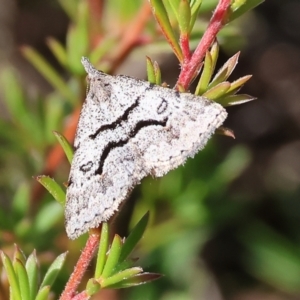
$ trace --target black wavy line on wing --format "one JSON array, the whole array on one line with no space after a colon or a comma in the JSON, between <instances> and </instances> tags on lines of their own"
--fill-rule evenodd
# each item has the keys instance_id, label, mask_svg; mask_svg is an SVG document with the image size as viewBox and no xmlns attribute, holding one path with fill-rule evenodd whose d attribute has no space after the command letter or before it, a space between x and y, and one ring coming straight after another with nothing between
<instances>
[{"instance_id":1,"label":"black wavy line on wing","mask_svg":"<svg viewBox=\"0 0 300 300\"><path fill-rule=\"evenodd\" d=\"M115 129L120 122L122 121L126 121L129 115L139 104L140 97L137 97L137 98L133 104L125 110L124 114L122 115L113 122L109 124L106 124L102 126L94 133L88 136L91 137L89 138L95 139L97 135L101 132L105 130L111 129Z\"/></svg>"},{"instance_id":2,"label":"black wavy line on wing","mask_svg":"<svg viewBox=\"0 0 300 300\"><path fill-rule=\"evenodd\" d=\"M160 126L165 127L167 123L168 118L166 118L162 121L152 120L148 120L140 121L136 124L135 128L130 132L128 138L115 142L109 142L105 148L104 149L101 156L99 166L95 172L95 175L101 175L103 171L103 169L104 163L110 152L115 148L124 146L130 139L137 135L138 132L143 128L150 126Z\"/></svg>"}]
</instances>

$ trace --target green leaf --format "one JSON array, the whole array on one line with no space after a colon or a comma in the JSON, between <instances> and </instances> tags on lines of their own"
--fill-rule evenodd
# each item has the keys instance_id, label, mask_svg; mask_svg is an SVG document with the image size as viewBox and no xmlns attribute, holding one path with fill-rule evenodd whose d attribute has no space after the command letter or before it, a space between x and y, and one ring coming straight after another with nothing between
<instances>
[{"instance_id":1,"label":"green leaf","mask_svg":"<svg viewBox=\"0 0 300 300\"><path fill-rule=\"evenodd\" d=\"M89 279L87 283L86 288L85 290L88 295L91 296L97 293L101 288L101 286L98 281L93 278Z\"/></svg>"},{"instance_id":2,"label":"green leaf","mask_svg":"<svg viewBox=\"0 0 300 300\"><path fill-rule=\"evenodd\" d=\"M78 4L78 14L77 21L76 25L73 24L70 28L67 37L67 62L70 69L74 74L81 75L84 73L81 63L81 57L86 55L89 45L88 20L89 16L88 11L88 3L85 1L80 1Z\"/></svg>"},{"instance_id":3,"label":"green leaf","mask_svg":"<svg viewBox=\"0 0 300 300\"><path fill-rule=\"evenodd\" d=\"M203 93L207 91L212 75L215 69L216 64L218 57L219 51L219 47L218 43L214 43L210 50L211 51L206 53L204 64L202 73L197 86L195 93L197 95L203 95Z\"/></svg>"},{"instance_id":4,"label":"green leaf","mask_svg":"<svg viewBox=\"0 0 300 300\"><path fill-rule=\"evenodd\" d=\"M63 121L65 117L65 107L64 100L61 96L56 93L50 93L44 101L43 106L44 104L45 115L43 118L44 125L43 138L44 142L51 144L54 142L53 131L53 129L58 129L62 127Z\"/></svg>"},{"instance_id":5,"label":"green leaf","mask_svg":"<svg viewBox=\"0 0 300 300\"><path fill-rule=\"evenodd\" d=\"M180 0L169 0L169 2L177 21L179 18L179 8Z\"/></svg>"},{"instance_id":6,"label":"green leaf","mask_svg":"<svg viewBox=\"0 0 300 300\"><path fill-rule=\"evenodd\" d=\"M27 238L30 234L32 231L32 220L29 218L27 218L23 217L20 221L15 223L14 227L14 231L15 235L19 238Z\"/></svg>"},{"instance_id":7,"label":"green leaf","mask_svg":"<svg viewBox=\"0 0 300 300\"><path fill-rule=\"evenodd\" d=\"M124 26L124 25L129 23L133 18L137 16L139 9L141 9L141 6L144 0L135 0L133 1L107 1L107 3L105 3L106 8L107 8L106 12L109 16L111 15L113 16L113 20L109 19L110 20L106 19L107 21L105 22L116 22L117 26Z\"/></svg>"},{"instance_id":8,"label":"green leaf","mask_svg":"<svg viewBox=\"0 0 300 300\"><path fill-rule=\"evenodd\" d=\"M143 269L139 267L135 267L133 268L127 269L116 274L108 278L103 278L105 279L101 280L101 286L102 288L106 288L112 285L114 285L118 283L123 281L125 279L132 277L137 274L141 273L143 270Z\"/></svg>"},{"instance_id":9,"label":"green leaf","mask_svg":"<svg viewBox=\"0 0 300 300\"><path fill-rule=\"evenodd\" d=\"M51 37L47 39L47 44L56 58L60 63L62 66L66 67L67 65L67 54L65 49L61 43L55 39Z\"/></svg>"},{"instance_id":10,"label":"green leaf","mask_svg":"<svg viewBox=\"0 0 300 300\"><path fill-rule=\"evenodd\" d=\"M280 234L262 222L255 221L243 230L243 234L238 237L246 248L250 255L248 256L252 259L244 260L245 267L250 274L261 281L266 283L267 285L288 293L298 293L300 284L300 259L299 248L297 244L291 242L287 237Z\"/></svg>"},{"instance_id":11,"label":"green leaf","mask_svg":"<svg viewBox=\"0 0 300 300\"><path fill-rule=\"evenodd\" d=\"M25 115L27 111L27 107L25 105L25 101L26 103L24 92L20 84L17 79L16 74L10 69L6 68L2 70L1 71L1 88L3 89L4 95L4 99L6 102L7 109L8 109L11 116L17 119L20 117L20 119L24 113Z\"/></svg>"},{"instance_id":12,"label":"green leaf","mask_svg":"<svg viewBox=\"0 0 300 300\"><path fill-rule=\"evenodd\" d=\"M147 56L146 55L146 59L147 75L147 79L150 83L155 84L156 82L154 67L152 60Z\"/></svg>"},{"instance_id":13,"label":"green leaf","mask_svg":"<svg viewBox=\"0 0 300 300\"><path fill-rule=\"evenodd\" d=\"M15 267L15 271L17 275L20 291L23 300L24 299L29 300L30 298L30 289L28 277L25 266L24 265L19 259L16 259L14 266Z\"/></svg>"},{"instance_id":14,"label":"green leaf","mask_svg":"<svg viewBox=\"0 0 300 300\"><path fill-rule=\"evenodd\" d=\"M38 234L42 234L46 232L51 228L58 222L60 221L63 216L63 210L61 204L52 201L52 202L46 204L41 208L40 209L36 217L34 224L33 223L33 228Z\"/></svg>"},{"instance_id":15,"label":"green leaf","mask_svg":"<svg viewBox=\"0 0 300 300\"><path fill-rule=\"evenodd\" d=\"M50 291L50 287L48 286L46 286L41 289L39 291L35 299L36 300L47 300L49 296Z\"/></svg>"},{"instance_id":16,"label":"green leaf","mask_svg":"<svg viewBox=\"0 0 300 300\"><path fill-rule=\"evenodd\" d=\"M231 83L230 89L228 90L226 94L231 94L235 93L252 77L252 75L247 75L245 76L244 76Z\"/></svg>"},{"instance_id":17,"label":"green leaf","mask_svg":"<svg viewBox=\"0 0 300 300\"><path fill-rule=\"evenodd\" d=\"M28 46L23 46L21 49L22 54L27 58L30 62L45 78L58 92L70 102L73 103L77 100L75 96L62 78L50 64L37 52L32 48Z\"/></svg>"},{"instance_id":18,"label":"green leaf","mask_svg":"<svg viewBox=\"0 0 300 300\"><path fill-rule=\"evenodd\" d=\"M183 55L180 47L172 27L166 10L162 0L149 0L150 4L151 5L153 14L161 28L162 32L170 45L172 48L180 63L184 62L183 61Z\"/></svg>"},{"instance_id":19,"label":"green leaf","mask_svg":"<svg viewBox=\"0 0 300 300\"><path fill-rule=\"evenodd\" d=\"M231 6L231 11L228 15L226 22L227 23L231 22L247 12L253 9L257 6L264 2L264 0L253 0L249 1L241 0L235 0Z\"/></svg>"},{"instance_id":20,"label":"green leaf","mask_svg":"<svg viewBox=\"0 0 300 300\"><path fill-rule=\"evenodd\" d=\"M52 286L52 285L56 278L58 274L62 268L66 259L67 252L60 254L54 261L48 269L48 270L41 284L40 290L46 286Z\"/></svg>"},{"instance_id":21,"label":"green leaf","mask_svg":"<svg viewBox=\"0 0 300 300\"><path fill-rule=\"evenodd\" d=\"M210 80L213 72L213 68L212 59L210 52L207 52L205 58L203 69L202 73L197 86L196 89L195 94L197 95L201 95L206 91Z\"/></svg>"},{"instance_id":22,"label":"green leaf","mask_svg":"<svg viewBox=\"0 0 300 300\"><path fill-rule=\"evenodd\" d=\"M222 82L212 88L211 88L202 95L203 96L211 100L215 100L221 97L228 91L230 87L230 83L228 82Z\"/></svg>"},{"instance_id":23,"label":"green leaf","mask_svg":"<svg viewBox=\"0 0 300 300\"><path fill-rule=\"evenodd\" d=\"M154 65L155 78L155 82L157 85L161 85L161 73L160 68L157 62L155 60Z\"/></svg>"},{"instance_id":24,"label":"green leaf","mask_svg":"<svg viewBox=\"0 0 300 300\"><path fill-rule=\"evenodd\" d=\"M15 249L14 254L13 261L18 260L23 264L25 264L26 260L26 258L24 254L20 248L15 244L14 247Z\"/></svg>"},{"instance_id":25,"label":"green leaf","mask_svg":"<svg viewBox=\"0 0 300 300\"><path fill-rule=\"evenodd\" d=\"M18 215L18 217L24 217L24 216L28 210L29 206L30 188L30 186L29 185L24 183L25 184L21 184L17 189L16 192L13 197L12 204L12 209L14 213Z\"/></svg>"},{"instance_id":26,"label":"green leaf","mask_svg":"<svg viewBox=\"0 0 300 300\"><path fill-rule=\"evenodd\" d=\"M248 1L246 0L235 0L231 1L230 9L231 11L235 11L245 4Z\"/></svg>"},{"instance_id":27,"label":"green leaf","mask_svg":"<svg viewBox=\"0 0 300 300\"><path fill-rule=\"evenodd\" d=\"M188 0L180 0L179 7L178 22L180 33L180 34L185 35L189 35L190 30L191 12L190 4Z\"/></svg>"},{"instance_id":28,"label":"green leaf","mask_svg":"<svg viewBox=\"0 0 300 300\"><path fill-rule=\"evenodd\" d=\"M216 41L211 48L210 51L212 63L212 67L213 73L216 67L217 62L219 54L219 45Z\"/></svg>"},{"instance_id":29,"label":"green leaf","mask_svg":"<svg viewBox=\"0 0 300 300\"><path fill-rule=\"evenodd\" d=\"M42 184L54 198L57 202L64 206L65 204L65 200L66 196L64 191L63 190L56 182L56 181L48 176L42 175L40 175L35 178L38 182Z\"/></svg>"},{"instance_id":30,"label":"green leaf","mask_svg":"<svg viewBox=\"0 0 300 300\"><path fill-rule=\"evenodd\" d=\"M104 278L106 278L113 274L114 269L119 260L120 255L122 247L122 241L120 237L121 236L115 235L114 238L111 248L110 248L108 256L101 276Z\"/></svg>"},{"instance_id":31,"label":"green leaf","mask_svg":"<svg viewBox=\"0 0 300 300\"><path fill-rule=\"evenodd\" d=\"M162 277L164 275L155 273L151 273L143 272L145 273L140 273L135 275L131 277L126 278L118 283L109 285L109 288L119 289L120 288L127 288L144 284L148 283L154 280L156 280ZM107 279L110 280L111 278Z\"/></svg>"},{"instance_id":32,"label":"green leaf","mask_svg":"<svg viewBox=\"0 0 300 300\"><path fill-rule=\"evenodd\" d=\"M232 95L223 97L217 100L218 103L225 107L228 106L238 105L243 104L247 102L255 100L256 98L246 94L239 94L237 95Z\"/></svg>"},{"instance_id":33,"label":"green leaf","mask_svg":"<svg viewBox=\"0 0 300 300\"><path fill-rule=\"evenodd\" d=\"M218 185L219 189L212 189L210 193L214 195L223 191L224 187L231 183L234 179L238 178L247 167L251 161L251 154L249 150L245 147L241 146L238 146L233 148L229 153L225 159L218 167L215 171L210 181L213 186L214 187Z\"/></svg>"},{"instance_id":34,"label":"green leaf","mask_svg":"<svg viewBox=\"0 0 300 300\"><path fill-rule=\"evenodd\" d=\"M122 248L121 254L120 255L119 262L123 262L129 255L142 237L144 233L148 223L149 219L149 212L147 212L136 225L132 230L129 235L126 239Z\"/></svg>"},{"instance_id":35,"label":"green leaf","mask_svg":"<svg viewBox=\"0 0 300 300\"><path fill-rule=\"evenodd\" d=\"M105 265L107 251L109 243L109 228L107 223L102 223L101 235L100 239L98 252L97 257L97 261L95 271L95 278L98 279L101 275L104 269L104 265Z\"/></svg>"},{"instance_id":36,"label":"green leaf","mask_svg":"<svg viewBox=\"0 0 300 300\"><path fill-rule=\"evenodd\" d=\"M53 131L54 134L57 139L62 147L67 158L70 164L72 161L74 152L73 148L66 138L62 135L56 131Z\"/></svg>"},{"instance_id":37,"label":"green leaf","mask_svg":"<svg viewBox=\"0 0 300 300\"><path fill-rule=\"evenodd\" d=\"M16 300L22 300L22 299L19 286L17 277L11 261L9 257L3 252L1 250L1 259L7 275L8 280L10 285L11 299Z\"/></svg>"},{"instance_id":38,"label":"green leaf","mask_svg":"<svg viewBox=\"0 0 300 300\"><path fill-rule=\"evenodd\" d=\"M196 0L192 2L191 7L191 16L190 27L189 31L191 32L193 28L199 12L201 7L202 1L203 0Z\"/></svg>"},{"instance_id":39,"label":"green leaf","mask_svg":"<svg viewBox=\"0 0 300 300\"><path fill-rule=\"evenodd\" d=\"M78 5L78 0L74 1L64 0L58 0L58 1L65 12L69 17L71 20L76 21L77 11ZM76 4L74 3L75 1L76 3Z\"/></svg>"},{"instance_id":40,"label":"green leaf","mask_svg":"<svg viewBox=\"0 0 300 300\"><path fill-rule=\"evenodd\" d=\"M40 141L41 132L40 128L37 124L37 118L31 114L27 104L28 101L19 81L17 79L16 74L12 70L8 68L1 69L1 76L0 80L1 86L4 94L3 98L5 101L6 106L11 116L13 123L17 125L23 139L25 140L18 140L21 144L28 141L28 136L31 136L31 142L30 147L33 147L32 142L37 143Z\"/></svg>"},{"instance_id":41,"label":"green leaf","mask_svg":"<svg viewBox=\"0 0 300 300\"><path fill-rule=\"evenodd\" d=\"M132 259L130 258L127 259L122 262L118 262L118 263L114 269L114 274L118 273L126 269L128 269L132 267L133 267L133 265L136 261L138 259L134 258Z\"/></svg>"},{"instance_id":42,"label":"green leaf","mask_svg":"<svg viewBox=\"0 0 300 300\"><path fill-rule=\"evenodd\" d=\"M35 299L37 293L38 287L38 265L35 249L32 254L30 254L26 262L26 265L25 265L27 272L30 290L30 299L33 300Z\"/></svg>"},{"instance_id":43,"label":"green leaf","mask_svg":"<svg viewBox=\"0 0 300 300\"><path fill-rule=\"evenodd\" d=\"M212 81L209 85L209 87L213 87L222 82L228 79L228 78L231 74L235 68L237 64L240 53L239 51L238 53L237 53L229 59L227 61L220 69L214 77Z\"/></svg>"}]
</instances>

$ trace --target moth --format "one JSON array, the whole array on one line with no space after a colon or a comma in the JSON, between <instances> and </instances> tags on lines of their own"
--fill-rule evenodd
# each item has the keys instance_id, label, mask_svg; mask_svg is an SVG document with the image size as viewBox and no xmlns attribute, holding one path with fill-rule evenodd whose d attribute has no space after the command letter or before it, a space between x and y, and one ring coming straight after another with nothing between
<instances>
[{"instance_id":1,"label":"moth","mask_svg":"<svg viewBox=\"0 0 300 300\"><path fill-rule=\"evenodd\" d=\"M101 223L110 219L135 186L140 183L141 179L149 175L160 177L184 163L188 157L192 157L205 146L208 140L218 127L222 125L227 116L225 109L220 105L203 97L187 93L180 93L175 90L163 87L144 81L121 75L117 76L111 76L99 71L92 66L87 58L82 58L82 63L88 75L89 85L87 96L82 108L74 142L74 155L69 176L65 211L66 229L69 238L75 239L92 228L97 228Z\"/></svg>"}]
</instances>

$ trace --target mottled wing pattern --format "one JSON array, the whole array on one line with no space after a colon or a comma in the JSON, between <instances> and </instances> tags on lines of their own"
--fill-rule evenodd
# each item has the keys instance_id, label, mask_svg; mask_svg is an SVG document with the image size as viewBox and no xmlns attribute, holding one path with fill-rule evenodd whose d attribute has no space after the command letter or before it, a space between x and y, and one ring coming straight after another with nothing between
<instances>
[{"instance_id":1,"label":"mottled wing pattern","mask_svg":"<svg viewBox=\"0 0 300 300\"><path fill-rule=\"evenodd\" d=\"M226 118L227 113L220 105L205 98L186 93L182 93L128 77L124 76L111 76L97 70L91 65L87 59L83 58L82 62L87 72L90 83L89 91L82 109L75 139L75 152L69 177L65 215L66 219L66 228L68 236L73 239L93 228L98 227L100 223L109 219L118 208L121 202L125 200L132 189L147 175L162 176L169 171L184 163L188 157L192 157L204 147L210 137Z\"/></svg>"}]
</instances>

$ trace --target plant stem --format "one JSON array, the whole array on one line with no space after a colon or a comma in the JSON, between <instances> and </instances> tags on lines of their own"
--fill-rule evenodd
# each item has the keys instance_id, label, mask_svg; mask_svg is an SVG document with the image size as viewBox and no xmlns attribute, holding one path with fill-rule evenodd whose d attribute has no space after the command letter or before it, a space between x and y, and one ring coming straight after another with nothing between
<instances>
[{"instance_id":1,"label":"plant stem","mask_svg":"<svg viewBox=\"0 0 300 300\"><path fill-rule=\"evenodd\" d=\"M180 85L186 90L187 90L191 82L195 76L204 57L209 48L215 40L217 33L221 30L224 25L224 22L227 10L230 5L230 0L220 0L215 10L207 28L202 38L192 56L189 61L184 61L181 72L177 81L176 86Z\"/></svg>"},{"instance_id":2,"label":"plant stem","mask_svg":"<svg viewBox=\"0 0 300 300\"><path fill-rule=\"evenodd\" d=\"M76 292L78 285L80 284L86 270L90 263L99 244L100 238L100 234L95 231L93 231L89 236L85 248L84 248L76 265L73 272L70 277L69 281L68 281L64 290L60 298L60 300L71 300L74 296Z\"/></svg>"},{"instance_id":3,"label":"plant stem","mask_svg":"<svg viewBox=\"0 0 300 300\"><path fill-rule=\"evenodd\" d=\"M129 54L135 46L137 46L141 40L141 35L151 15L151 8L148 2L146 0L141 7L139 11L130 24L127 26L122 34L121 40L119 44L116 48L117 50L110 58L112 65L108 73L114 73L118 66L123 62L125 58L127 58Z\"/></svg>"},{"instance_id":4,"label":"plant stem","mask_svg":"<svg viewBox=\"0 0 300 300\"><path fill-rule=\"evenodd\" d=\"M90 46L93 48L97 45L102 38L102 34L101 27L102 25L100 21L103 17L104 5L105 5L104 1L94 0L87 0L89 11L90 19L89 17L90 35Z\"/></svg>"},{"instance_id":5,"label":"plant stem","mask_svg":"<svg viewBox=\"0 0 300 300\"><path fill-rule=\"evenodd\" d=\"M80 293L73 297L72 300L86 300L90 299L91 295L90 297L86 292L87 291L84 291Z\"/></svg>"},{"instance_id":6,"label":"plant stem","mask_svg":"<svg viewBox=\"0 0 300 300\"><path fill-rule=\"evenodd\" d=\"M184 58L183 63L184 64L189 62L191 57L189 43L189 35L185 34L182 34L180 37L180 44Z\"/></svg>"}]
</instances>

